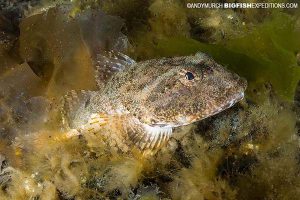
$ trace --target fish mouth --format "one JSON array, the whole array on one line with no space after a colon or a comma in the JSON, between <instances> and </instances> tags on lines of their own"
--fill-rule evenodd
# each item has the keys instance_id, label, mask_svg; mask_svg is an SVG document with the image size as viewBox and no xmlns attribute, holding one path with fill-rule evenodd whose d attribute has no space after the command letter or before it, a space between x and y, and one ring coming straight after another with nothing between
<instances>
[{"instance_id":1,"label":"fish mouth","mask_svg":"<svg viewBox=\"0 0 300 200\"><path fill-rule=\"evenodd\" d=\"M228 101L220 105L219 104L217 108L213 110L214 111L205 117L205 118L215 115L231 107L243 99L245 95L244 96L244 91L239 93L238 93L232 96L230 101Z\"/></svg>"},{"instance_id":2,"label":"fish mouth","mask_svg":"<svg viewBox=\"0 0 300 200\"><path fill-rule=\"evenodd\" d=\"M172 123L161 123L155 124L155 126L166 127L176 127L188 125L193 123L204 119L217 114L231 107L243 99L245 95L244 92L240 92L242 93L235 94L231 99L233 99L229 101L217 106L217 108L212 110L212 112L207 114L206 116L198 115L184 116L180 116L177 121L178 122Z\"/></svg>"},{"instance_id":3,"label":"fish mouth","mask_svg":"<svg viewBox=\"0 0 300 200\"><path fill-rule=\"evenodd\" d=\"M231 100L219 105L214 109L212 109L212 112L204 116L202 115L193 115L187 116L181 115L176 118L176 121L172 122L161 122L150 124L148 125L152 127L169 128L174 128L176 127L188 125L193 123L204 119L217 114L231 107L244 98L244 92L240 92L242 93L238 93L232 96Z\"/></svg>"},{"instance_id":4,"label":"fish mouth","mask_svg":"<svg viewBox=\"0 0 300 200\"><path fill-rule=\"evenodd\" d=\"M227 103L224 104L219 107L224 108L220 111L219 112L221 112L223 110L227 109L231 107L236 103L240 101L244 98L244 92L240 92L242 93L239 93L233 96L232 100Z\"/></svg>"},{"instance_id":5,"label":"fish mouth","mask_svg":"<svg viewBox=\"0 0 300 200\"><path fill-rule=\"evenodd\" d=\"M194 119L194 121L190 123L204 119L217 114L231 107L237 103L237 102L241 101L244 97L245 96L244 91L239 93L238 93L232 96L231 100L226 102L222 104L217 106L217 108L213 109L213 111L206 116L200 119L198 118Z\"/></svg>"},{"instance_id":6,"label":"fish mouth","mask_svg":"<svg viewBox=\"0 0 300 200\"><path fill-rule=\"evenodd\" d=\"M237 102L241 101L244 97L245 96L244 91L239 93L238 93L234 95L233 96L230 101L224 103L218 106L214 109L213 108L212 112L207 114L206 116L196 115L190 117L191 121L190 119L189 123L183 124L186 125L193 123L197 121L199 121L212 116L217 114L231 107L237 103Z\"/></svg>"}]
</instances>

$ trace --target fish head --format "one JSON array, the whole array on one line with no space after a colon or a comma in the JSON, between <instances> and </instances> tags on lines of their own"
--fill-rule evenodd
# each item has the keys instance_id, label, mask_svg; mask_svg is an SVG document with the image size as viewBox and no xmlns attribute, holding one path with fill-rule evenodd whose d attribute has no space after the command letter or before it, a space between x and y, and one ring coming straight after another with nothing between
<instances>
[{"instance_id":1,"label":"fish head","mask_svg":"<svg viewBox=\"0 0 300 200\"><path fill-rule=\"evenodd\" d=\"M203 53L197 53L196 55L179 57L156 59L137 63L129 70L122 75L127 77L118 87L120 99L127 110L137 118L141 123L157 127L176 127L190 124L216 114L232 106L243 98L247 83L245 79L230 71L214 61L212 58Z\"/></svg>"}]
</instances>

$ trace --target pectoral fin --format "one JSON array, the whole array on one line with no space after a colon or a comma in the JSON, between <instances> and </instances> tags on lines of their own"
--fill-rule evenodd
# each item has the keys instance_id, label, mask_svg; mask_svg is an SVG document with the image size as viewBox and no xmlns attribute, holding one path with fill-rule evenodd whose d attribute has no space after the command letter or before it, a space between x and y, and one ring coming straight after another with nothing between
<instances>
[{"instance_id":1,"label":"pectoral fin","mask_svg":"<svg viewBox=\"0 0 300 200\"><path fill-rule=\"evenodd\" d=\"M134 143L141 151L148 150L156 150L160 148L167 143L169 139L172 134L172 128L168 127L152 127L147 125L143 125L143 130L137 130L129 134L129 137L133 144Z\"/></svg>"}]
</instances>

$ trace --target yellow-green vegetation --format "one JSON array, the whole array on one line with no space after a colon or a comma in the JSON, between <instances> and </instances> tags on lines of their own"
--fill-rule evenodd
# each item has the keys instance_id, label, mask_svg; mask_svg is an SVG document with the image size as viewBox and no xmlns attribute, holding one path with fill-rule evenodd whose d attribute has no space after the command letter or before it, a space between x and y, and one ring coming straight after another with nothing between
<instances>
[{"instance_id":1,"label":"yellow-green vegetation","mask_svg":"<svg viewBox=\"0 0 300 200\"><path fill-rule=\"evenodd\" d=\"M89 199L114 198L127 199L255 199L296 199L299 195L299 180L298 150L299 136L297 136L295 127L296 117L289 105L278 101L275 97L270 97L264 103L257 105L243 103L219 115L183 129L188 132L178 141L174 140L154 157L144 159L139 153L127 154L121 154L110 152L108 147L101 143L97 143L87 136L65 139L62 132L42 130L16 138L11 146L16 157L21 161L10 166L2 171L2 185L6 185L0 192L2 199L25 199L29 198L54 199L62 198ZM3 174L10 175L11 179L3 184ZM92 147L88 144L93 143Z\"/></svg>"}]
</instances>

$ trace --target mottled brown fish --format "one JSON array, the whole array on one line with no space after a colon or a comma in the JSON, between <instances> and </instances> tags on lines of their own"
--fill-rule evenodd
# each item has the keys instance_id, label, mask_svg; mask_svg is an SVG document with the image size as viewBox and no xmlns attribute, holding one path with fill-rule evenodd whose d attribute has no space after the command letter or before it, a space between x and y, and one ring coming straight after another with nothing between
<instances>
[{"instance_id":1,"label":"mottled brown fish","mask_svg":"<svg viewBox=\"0 0 300 200\"><path fill-rule=\"evenodd\" d=\"M142 151L149 150L156 150L163 146L168 140L172 136L173 128L190 124L216 114L230 107L243 98L247 83L244 79L233 73L227 70L205 54L201 53L190 56L167 58L154 59L136 63L124 54L109 52L106 56L98 55L97 62L97 79L99 87L99 91L83 91L79 93L72 92L66 96L65 107L64 112L66 117L65 121L72 130L80 134L85 134L89 132L95 133L100 132L114 145L119 149L126 152L132 147L136 147Z\"/></svg>"}]
</instances>

